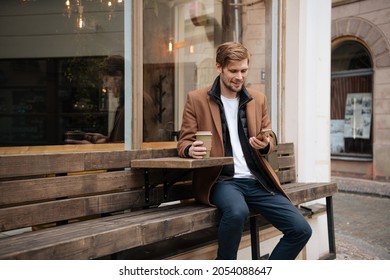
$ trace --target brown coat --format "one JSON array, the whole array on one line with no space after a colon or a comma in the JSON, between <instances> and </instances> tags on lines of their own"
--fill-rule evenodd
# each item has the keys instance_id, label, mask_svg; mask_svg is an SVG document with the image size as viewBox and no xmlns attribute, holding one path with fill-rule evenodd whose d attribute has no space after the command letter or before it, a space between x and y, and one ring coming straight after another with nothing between
<instances>
[{"instance_id":1,"label":"brown coat","mask_svg":"<svg viewBox=\"0 0 390 280\"><path fill-rule=\"evenodd\" d=\"M184 108L180 137L177 147L179 156L185 157L185 149L195 141L195 133L198 131L212 131L212 147L210 157L219 157L224 156L224 149L221 120L219 106L211 98L207 92L212 88L205 88L193 91L188 94L187 101ZM249 89L246 90L253 99L247 103L246 110L247 122L249 137L257 135L258 132L265 128L271 128L271 123L268 113L266 96L263 93ZM194 171L193 184L197 200L202 203L212 205L210 202L210 190L218 178L223 167L213 167L209 168L198 169ZM261 153L256 149L256 154L260 157L261 168L266 169L278 189L284 194L277 176L273 169ZM271 141L268 153L272 152L274 148L274 141Z\"/></svg>"}]
</instances>

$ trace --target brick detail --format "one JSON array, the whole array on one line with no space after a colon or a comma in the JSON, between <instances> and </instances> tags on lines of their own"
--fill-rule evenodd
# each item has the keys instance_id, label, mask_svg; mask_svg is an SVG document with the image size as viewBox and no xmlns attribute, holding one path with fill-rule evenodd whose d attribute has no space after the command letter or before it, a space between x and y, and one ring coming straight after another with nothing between
<instances>
[{"instance_id":1,"label":"brick detail","mask_svg":"<svg viewBox=\"0 0 390 280\"><path fill-rule=\"evenodd\" d=\"M390 45L388 40L381 30L378 26L362 18L352 17L347 18L337 19L332 22L332 41L337 38L350 36L358 38L365 42L371 53L375 66L376 67L390 67Z\"/></svg>"}]
</instances>

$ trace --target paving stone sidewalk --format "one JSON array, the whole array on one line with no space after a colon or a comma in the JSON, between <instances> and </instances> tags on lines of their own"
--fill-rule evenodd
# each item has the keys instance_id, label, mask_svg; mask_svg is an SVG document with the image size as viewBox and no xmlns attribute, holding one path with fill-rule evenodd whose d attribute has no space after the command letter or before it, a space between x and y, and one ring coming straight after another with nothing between
<instances>
[{"instance_id":1,"label":"paving stone sidewalk","mask_svg":"<svg viewBox=\"0 0 390 280\"><path fill-rule=\"evenodd\" d=\"M390 184L385 182L378 182L366 180L333 177L331 180L337 182L339 191L334 197L334 213L336 244L336 260L390 260L390 218Z\"/></svg>"}]
</instances>

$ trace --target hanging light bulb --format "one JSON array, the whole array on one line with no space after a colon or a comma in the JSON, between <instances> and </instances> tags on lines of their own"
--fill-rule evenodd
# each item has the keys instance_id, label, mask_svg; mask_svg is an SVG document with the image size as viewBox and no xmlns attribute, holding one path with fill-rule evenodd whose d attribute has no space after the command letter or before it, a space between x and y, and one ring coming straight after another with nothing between
<instances>
[{"instance_id":1,"label":"hanging light bulb","mask_svg":"<svg viewBox=\"0 0 390 280\"><path fill-rule=\"evenodd\" d=\"M70 18L72 13L72 9L71 7L70 0L66 0L65 2L67 17Z\"/></svg>"},{"instance_id":2,"label":"hanging light bulb","mask_svg":"<svg viewBox=\"0 0 390 280\"><path fill-rule=\"evenodd\" d=\"M113 14L114 9L112 1L109 0L107 3L107 6L109 10L108 19L110 21L112 20Z\"/></svg>"},{"instance_id":3,"label":"hanging light bulb","mask_svg":"<svg viewBox=\"0 0 390 280\"><path fill-rule=\"evenodd\" d=\"M81 29L84 27L85 27L85 20L83 16L83 9L84 7L80 4L78 7L78 11L79 15L77 21L77 27Z\"/></svg>"}]
</instances>

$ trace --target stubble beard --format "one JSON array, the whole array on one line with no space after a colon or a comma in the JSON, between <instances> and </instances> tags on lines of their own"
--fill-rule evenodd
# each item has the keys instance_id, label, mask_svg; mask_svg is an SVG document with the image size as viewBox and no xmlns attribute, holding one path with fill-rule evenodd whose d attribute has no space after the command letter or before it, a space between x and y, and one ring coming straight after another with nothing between
<instances>
[{"instance_id":1,"label":"stubble beard","mask_svg":"<svg viewBox=\"0 0 390 280\"><path fill-rule=\"evenodd\" d=\"M242 82L239 87L235 87L230 84L227 84L223 79L222 82L225 88L232 93L236 93L236 94L240 92L242 90L243 84Z\"/></svg>"}]
</instances>

